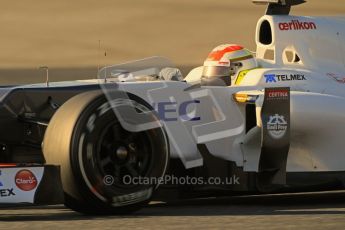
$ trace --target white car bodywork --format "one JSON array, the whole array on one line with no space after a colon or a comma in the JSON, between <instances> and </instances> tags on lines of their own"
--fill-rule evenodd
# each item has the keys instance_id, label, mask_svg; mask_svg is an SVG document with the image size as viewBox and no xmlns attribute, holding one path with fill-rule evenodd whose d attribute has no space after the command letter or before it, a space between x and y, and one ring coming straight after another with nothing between
<instances>
[{"instance_id":1,"label":"white car bodywork","mask_svg":"<svg viewBox=\"0 0 345 230\"><path fill-rule=\"evenodd\" d=\"M235 92L243 87L254 87L259 90L268 87L275 87L288 86L291 90L291 141L287 165L287 172L320 171L345 171L345 154L343 154L345 143L341 140L345 135L345 24L345 18L302 17L282 15L266 15L258 20L256 32L256 42L257 46L256 57L261 67L250 71L239 85L229 87L229 91ZM245 143L241 153L242 159L238 154L238 141L223 141L228 145L232 142L232 151L223 151L224 156L236 161L238 166L243 166L245 171L258 171L258 164L260 153L260 133L249 132L246 136L240 135L237 138ZM272 40L270 44L263 44L260 40L260 33L265 23L270 25L272 33ZM201 79L202 67L198 67L190 72L186 78L187 82L196 83ZM276 82L267 82L265 75L275 75ZM300 75L304 77L297 80L291 80L290 75ZM224 146L218 149L230 149ZM277 76L284 80L278 81ZM216 148L211 148L216 152ZM212 146L213 142L208 144Z\"/></svg>"},{"instance_id":2,"label":"white car bodywork","mask_svg":"<svg viewBox=\"0 0 345 230\"><path fill-rule=\"evenodd\" d=\"M43 175L44 167L7 167L1 168L1 172L0 181L1 185L0 192L0 199L1 203L34 203L34 198L38 187L41 182Z\"/></svg>"},{"instance_id":3,"label":"white car bodywork","mask_svg":"<svg viewBox=\"0 0 345 230\"><path fill-rule=\"evenodd\" d=\"M304 17L283 15L264 15L258 22L256 32L256 40L257 48L256 55L260 68L249 71L239 85L233 85L229 87L211 86L193 87L200 82L202 67L194 68L182 81L162 81L158 78L152 79L147 72L158 74L157 69L153 68L136 71L134 76L126 79L121 76L113 76L112 70L120 67L116 66L106 67L100 71L100 79L55 83L50 83L50 87L58 87L105 83L111 87L113 83L111 77L116 78L116 86L121 90L138 96L153 106L161 102L175 102L166 107L167 116L176 116L176 121L163 122L168 133L171 149L171 158L181 158L186 168L191 168L203 165L203 160L196 144L205 144L211 154L222 159L234 162L246 172L258 172L260 154L261 136L260 132L261 118L257 115L257 127L245 133L245 117L244 104L237 103L233 98L234 93L245 92L259 96L256 102L256 110L260 111L264 95L264 89L268 87L291 87L291 128L290 147L286 168L286 172L310 172L345 171L345 154L341 153L345 150L345 142L342 140L345 134L345 18ZM178 114L180 105L184 102L194 100L200 101L185 108L190 116L201 116L200 120L193 121L181 119ZM260 33L270 33L271 41L267 42L260 40ZM103 79L102 74L109 70L110 79ZM267 75L274 75L275 81L267 81ZM291 79L291 75L295 76L295 80ZM267 28L262 28L265 23Z\"/></svg>"},{"instance_id":4,"label":"white car bodywork","mask_svg":"<svg viewBox=\"0 0 345 230\"><path fill-rule=\"evenodd\" d=\"M219 191L239 191L267 193L291 188L299 191L301 184L311 186L339 182L344 186L345 158L345 32L345 18L289 16L290 6L305 2L301 0L255 0L254 2L269 3L266 15L259 19L256 30L256 57L259 67L251 70L239 81L232 79L232 86L211 86L201 84L203 66L195 68L183 80L180 72L165 58L150 58L129 63L105 67L100 70L96 79L49 83L0 88L0 104L10 121L19 120L32 124L64 129L65 118L80 100L87 98L74 118L69 130L78 130L75 125L83 113L89 105L100 99L108 101L97 108L97 114L101 115L112 109L118 122L130 133L139 132L163 126L164 139L156 139L164 146L158 153L165 152L166 160L158 160L151 168L162 162L163 167L159 175L189 174L206 179L214 176L238 178L239 182L229 185L218 184ZM73 158L68 136L64 159L53 160L54 165L47 164L39 165L0 165L0 203L36 203L61 202L69 177L72 173L71 162L65 159ZM82 176L91 192L103 202L115 204L119 200L131 204L151 198L152 189L113 195L109 201L92 186L83 168ZM54 112L43 120L36 120L36 110L42 104ZM95 128L96 113L90 113L90 117L85 117L85 130ZM215 189L206 184L204 186L186 187L194 198L194 192ZM58 124L54 122L55 111L63 111ZM56 192L49 190L52 180L58 182ZM37 142L43 147L50 143L45 138ZM88 201L85 197L76 195L77 187L73 187L71 194ZM72 99L73 105L65 110L61 110ZM59 164L65 171L61 181ZM172 166L167 169L170 152ZM12 103L17 105L16 111L12 111ZM44 94L42 102L34 104ZM83 151L78 151L78 157L82 158ZM93 151L86 153L92 159ZM184 169L175 165L183 163ZM133 159L126 154L126 161ZM59 156L60 151L56 152L53 157ZM78 167L84 167L80 160ZM54 102L58 98L62 104ZM67 92L69 96L60 97Z\"/></svg>"}]
</instances>

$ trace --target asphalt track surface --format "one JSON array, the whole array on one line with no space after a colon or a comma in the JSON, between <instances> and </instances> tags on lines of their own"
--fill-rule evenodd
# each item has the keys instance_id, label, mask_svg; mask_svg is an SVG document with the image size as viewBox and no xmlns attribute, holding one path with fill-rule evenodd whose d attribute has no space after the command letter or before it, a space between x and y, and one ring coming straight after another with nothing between
<instances>
[{"instance_id":1,"label":"asphalt track surface","mask_svg":"<svg viewBox=\"0 0 345 230\"><path fill-rule=\"evenodd\" d=\"M187 201L175 203L153 203L135 214L127 216L85 216L67 209L62 205L52 206L30 207L2 207L0 210L0 229L247 229L311 229L315 230L320 229L345 229L345 191L340 192L324 193L254 196L210 199Z\"/></svg>"}]
</instances>

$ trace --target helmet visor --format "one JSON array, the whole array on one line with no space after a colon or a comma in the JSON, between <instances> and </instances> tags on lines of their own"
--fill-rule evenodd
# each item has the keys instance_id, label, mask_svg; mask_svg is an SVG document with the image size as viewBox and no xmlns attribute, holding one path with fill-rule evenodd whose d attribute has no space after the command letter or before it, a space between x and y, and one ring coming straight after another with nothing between
<instances>
[{"instance_id":1,"label":"helmet visor","mask_svg":"<svg viewBox=\"0 0 345 230\"><path fill-rule=\"evenodd\" d=\"M220 66L204 66L203 71L203 72L202 76L205 77L209 78L216 77L230 76L230 67Z\"/></svg>"}]
</instances>

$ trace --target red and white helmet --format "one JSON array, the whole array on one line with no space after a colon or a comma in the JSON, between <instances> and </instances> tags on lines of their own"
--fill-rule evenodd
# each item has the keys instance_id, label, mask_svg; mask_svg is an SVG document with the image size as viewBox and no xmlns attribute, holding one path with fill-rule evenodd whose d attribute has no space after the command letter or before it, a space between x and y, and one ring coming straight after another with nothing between
<instances>
[{"instance_id":1,"label":"red and white helmet","mask_svg":"<svg viewBox=\"0 0 345 230\"><path fill-rule=\"evenodd\" d=\"M253 55L250 51L239 45L231 44L224 44L217 47L211 51L208 56L204 63L204 67L202 76L202 80L203 84L210 85L225 85L229 86L234 80L238 84L243 78L249 70L253 69L258 67L257 63Z\"/></svg>"}]
</instances>

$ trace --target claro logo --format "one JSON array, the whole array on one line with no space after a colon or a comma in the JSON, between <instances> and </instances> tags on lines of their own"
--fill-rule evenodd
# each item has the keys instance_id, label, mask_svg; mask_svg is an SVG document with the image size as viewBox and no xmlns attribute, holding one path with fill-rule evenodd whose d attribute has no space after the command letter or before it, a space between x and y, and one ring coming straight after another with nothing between
<instances>
[{"instance_id":1,"label":"claro logo","mask_svg":"<svg viewBox=\"0 0 345 230\"><path fill-rule=\"evenodd\" d=\"M29 191L35 189L37 186L37 180L35 176L30 170L24 169L19 171L18 171L15 177L15 183L18 188L24 191Z\"/></svg>"},{"instance_id":2,"label":"claro logo","mask_svg":"<svg viewBox=\"0 0 345 230\"><path fill-rule=\"evenodd\" d=\"M317 28L315 23L313 22L301 22L298 20L293 20L289 22L283 22L278 24L280 30L316 30Z\"/></svg>"}]
</instances>

